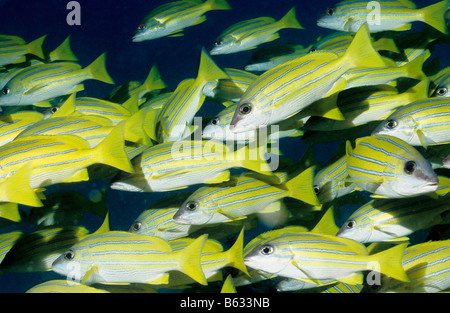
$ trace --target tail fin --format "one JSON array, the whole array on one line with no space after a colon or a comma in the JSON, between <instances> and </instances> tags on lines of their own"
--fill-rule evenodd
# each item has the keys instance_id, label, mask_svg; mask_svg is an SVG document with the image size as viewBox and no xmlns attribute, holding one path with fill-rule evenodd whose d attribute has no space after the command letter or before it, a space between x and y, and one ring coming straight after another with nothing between
<instances>
[{"instance_id":1,"label":"tail fin","mask_svg":"<svg viewBox=\"0 0 450 313\"><path fill-rule=\"evenodd\" d=\"M374 49L372 45L372 40L368 28L366 23L360 27L353 40L347 49L343 57L355 67L385 67L386 65L379 53Z\"/></svg>"},{"instance_id":2,"label":"tail fin","mask_svg":"<svg viewBox=\"0 0 450 313\"><path fill-rule=\"evenodd\" d=\"M242 148L234 152L234 160L238 161L242 167L261 174L265 176L269 179L271 183L278 184L281 182L280 178L273 173L269 165L263 157L262 155L263 151L261 147L250 147L250 145L247 145Z\"/></svg>"},{"instance_id":3,"label":"tail fin","mask_svg":"<svg viewBox=\"0 0 450 313\"><path fill-rule=\"evenodd\" d=\"M240 233L234 244L226 253L228 257L227 258L229 261L229 265L244 272L246 275L250 276L244 263L243 255L244 239L244 228L243 228Z\"/></svg>"},{"instance_id":4,"label":"tail fin","mask_svg":"<svg viewBox=\"0 0 450 313\"><path fill-rule=\"evenodd\" d=\"M109 84L114 84L113 80L108 73L106 69L106 55L107 54L103 53L95 60L89 65L87 66L85 70L89 73L90 73L92 79L98 80Z\"/></svg>"},{"instance_id":5,"label":"tail fin","mask_svg":"<svg viewBox=\"0 0 450 313\"><path fill-rule=\"evenodd\" d=\"M405 250L408 243L404 243L395 246L391 248L369 256L371 260L376 262L377 264L373 270L379 271L379 272L398 280L408 282L409 279L402 265L402 258Z\"/></svg>"},{"instance_id":6,"label":"tail fin","mask_svg":"<svg viewBox=\"0 0 450 313\"><path fill-rule=\"evenodd\" d=\"M300 200L309 204L319 206L320 203L313 188L314 172L314 167L310 167L285 183L285 187L286 186L290 193L290 197Z\"/></svg>"},{"instance_id":7,"label":"tail fin","mask_svg":"<svg viewBox=\"0 0 450 313\"><path fill-rule=\"evenodd\" d=\"M35 191L31 188L30 183L30 179L32 168L32 164L33 163L29 162L22 167L9 177L0 185L0 189L1 193L0 195L1 201L10 202L14 202L30 206L37 207L42 207L43 205L41 201Z\"/></svg>"},{"instance_id":8,"label":"tail fin","mask_svg":"<svg viewBox=\"0 0 450 313\"><path fill-rule=\"evenodd\" d=\"M47 35L45 35L31 42L27 45L29 53L37 56L42 59L44 59L45 58L44 53L42 47L42 45Z\"/></svg>"},{"instance_id":9,"label":"tail fin","mask_svg":"<svg viewBox=\"0 0 450 313\"><path fill-rule=\"evenodd\" d=\"M70 38L71 40L70 34L58 47L49 54L50 61L60 60L69 61L77 61L78 59L74 54L70 46Z\"/></svg>"},{"instance_id":10,"label":"tail fin","mask_svg":"<svg viewBox=\"0 0 450 313\"><path fill-rule=\"evenodd\" d=\"M407 77L415 79L426 79L427 77L423 71L423 64L425 61L425 55L421 54L409 62L402 66L401 67L406 73Z\"/></svg>"},{"instance_id":11,"label":"tail fin","mask_svg":"<svg viewBox=\"0 0 450 313\"><path fill-rule=\"evenodd\" d=\"M129 141L141 144L148 145L152 144L151 140L144 128L145 119L147 115L147 110L141 109L128 118L124 123L124 138ZM135 95L134 97L139 95Z\"/></svg>"},{"instance_id":12,"label":"tail fin","mask_svg":"<svg viewBox=\"0 0 450 313\"><path fill-rule=\"evenodd\" d=\"M229 77L223 70L218 67L209 55L204 47L203 47L201 51L201 55L199 67L196 82L200 81L201 87L208 82L217 79L229 79Z\"/></svg>"},{"instance_id":13,"label":"tail fin","mask_svg":"<svg viewBox=\"0 0 450 313\"><path fill-rule=\"evenodd\" d=\"M118 124L120 125L116 125L106 138L94 148L92 149L95 156L99 163L105 164L130 173L134 172L133 167L125 151L124 146L124 128L123 123Z\"/></svg>"},{"instance_id":14,"label":"tail fin","mask_svg":"<svg viewBox=\"0 0 450 313\"><path fill-rule=\"evenodd\" d=\"M52 118L63 117L65 117L71 115L77 116L82 114L76 111L76 93L72 93L62 104L56 112L51 115Z\"/></svg>"},{"instance_id":15,"label":"tail fin","mask_svg":"<svg viewBox=\"0 0 450 313\"><path fill-rule=\"evenodd\" d=\"M19 209L18 207L18 203L10 202L4 202L6 203L1 203L0 208L0 216L2 219L6 219L15 222L22 222L22 218L20 215Z\"/></svg>"},{"instance_id":16,"label":"tail fin","mask_svg":"<svg viewBox=\"0 0 450 313\"><path fill-rule=\"evenodd\" d=\"M231 6L224 0L207 0L205 3L205 5L209 6L210 10L230 10L231 8Z\"/></svg>"},{"instance_id":17,"label":"tail fin","mask_svg":"<svg viewBox=\"0 0 450 313\"><path fill-rule=\"evenodd\" d=\"M161 78L158 68L156 64L154 64L151 69L148 76L147 77L143 84L144 88L145 88L145 92L151 92L151 91L163 89L167 87L167 85Z\"/></svg>"},{"instance_id":18,"label":"tail fin","mask_svg":"<svg viewBox=\"0 0 450 313\"><path fill-rule=\"evenodd\" d=\"M296 11L295 7L294 7L290 9L286 15L279 20L278 24L283 28L288 28L303 29L303 28L298 21L296 17Z\"/></svg>"},{"instance_id":19,"label":"tail fin","mask_svg":"<svg viewBox=\"0 0 450 313\"><path fill-rule=\"evenodd\" d=\"M449 35L448 29L446 24L445 15L448 8L447 0L442 1L421 9L420 10L422 14L424 22L443 33Z\"/></svg>"},{"instance_id":20,"label":"tail fin","mask_svg":"<svg viewBox=\"0 0 450 313\"><path fill-rule=\"evenodd\" d=\"M204 245L207 238L206 234L199 237L193 241L190 245L183 249L178 252L178 261L181 271L188 275L196 281L203 285L207 285L206 277L202 270L201 265L201 253Z\"/></svg>"},{"instance_id":21,"label":"tail fin","mask_svg":"<svg viewBox=\"0 0 450 313\"><path fill-rule=\"evenodd\" d=\"M417 84L406 91L405 94L408 100L407 104L408 103L410 103L423 99L428 98L429 88L430 82L429 78L425 78L418 83Z\"/></svg>"},{"instance_id":22,"label":"tail fin","mask_svg":"<svg viewBox=\"0 0 450 313\"><path fill-rule=\"evenodd\" d=\"M131 114L134 114L139 111L139 95L137 94L135 94L122 103L122 106L128 110Z\"/></svg>"}]
</instances>

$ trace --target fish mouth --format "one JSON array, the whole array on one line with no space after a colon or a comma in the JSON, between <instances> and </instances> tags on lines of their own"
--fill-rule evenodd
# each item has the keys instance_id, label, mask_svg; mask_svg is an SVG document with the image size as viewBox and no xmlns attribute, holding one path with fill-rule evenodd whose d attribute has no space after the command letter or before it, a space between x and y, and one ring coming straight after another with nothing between
<instances>
[{"instance_id":1,"label":"fish mouth","mask_svg":"<svg viewBox=\"0 0 450 313\"><path fill-rule=\"evenodd\" d=\"M172 219L177 223L179 224L186 225L190 225L189 220L190 219L185 218L183 212L179 210L174 215Z\"/></svg>"}]
</instances>

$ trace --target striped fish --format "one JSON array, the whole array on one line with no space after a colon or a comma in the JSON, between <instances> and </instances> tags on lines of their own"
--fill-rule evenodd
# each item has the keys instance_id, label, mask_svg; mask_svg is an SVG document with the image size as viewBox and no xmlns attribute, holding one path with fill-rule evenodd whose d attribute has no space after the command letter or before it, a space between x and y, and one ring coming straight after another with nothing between
<instances>
[{"instance_id":1,"label":"striped fish","mask_svg":"<svg viewBox=\"0 0 450 313\"><path fill-rule=\"evenodd\" d=\"M39 229L23 236L17 241L5 257L0 265L0 270L6 272L39 272L51 270L53 261L57 258L67 249L77 242L84 236L90 232L84 227L80 226L70 226L54 227L50 226Z\"/></svg>"},{"instance_id":2,"label":"striped fish","mask_svg":"<svg viewBox=\"0 0 450 313\"><path fill-rule=\"evenodd\" d=\"M297 232L299 233L275 236L255 247L243 257L247 267L256 269L281 276L301 280L312 283L321 284L338 281L343 283L358 284L363 284L363 271L372 270L392 277L401 281L409 281L407 276L401 265L401 258L406 247L406 244L399 245L376 254L369 255L366 247L362 244L352 240L331 235L308 232Z\"/></svg>"},{"instance_id":3,"label":"striped fish","mask_svg":"<svg viewBox=\"0 0 450 313\"><path fill-rule=\"evenodd\" d=\"M439 71L439 72L432 76L430 78L435 87L435 88L431 90L431 92L430 96L437 97L450 97L450 66L448 67L443 69Z\"/></svg>"},{"instance_id":4,"label":"striped fish","mask_svg":"<svg viewBox=\"0 0 450 313\"><path fill-rule=\"evenodd\" d=\"M142 235L151 235L160 237L167 240L172 240L187 236L200 228L200 227L192 225L183 225L176 223L173 219L173 217L185 199L189 196L191 192L182 192L170 197L161 199L162 200L155 203L149 208L143 211L135 220L128 231Z\"/></svg>"},{"instance_id":5,"label":"striped fish","mask_svg":"<svg viewBox=\"0 0 450 313\"><path fill-rule=\"evenodd\" d=\"M36 104L60 96L73 93L82 89L82 83L87 80L93 79L110 84L114 83L112 79L106 71L105 62L105 54L102 54L88 66L83 68L78 63L72 62L62 62L48 63L32 66L22 71L11 79L3 88L0 93L0 105L11 106Z\"/></svg>"},{"instance_id":6,"label":"striped fish","mask_svg":"<svg viewBox=\"0 0 450 313\"><path fill-rule=\"evenodd\" d=\"M211 139L221 141L234 141L243 142L257 140L258 138L258 132L255 130L251 130L247 132L233 133L230 128L230 124L237 107L237 103L235 103L222 110L212 119L208 123L204 128L202 132L202 139ZM277 126L272 126L266 130L268 142L272 142L285 137L294 137L303 135L303 131L299 129L303 126L304 122L307 118L300 118L295 115L274 125Z\"/></svg>"},{"instance_id":7,"label":"striped fish","mask_svg":"<svg viewBox=\"0 0 450 313\"><path fill-rule=\"evenodd\" d=\"M0 67L9 64L14 63L25 62L25 54L32 54L44 60L44 54L42 49L42 45L47 35L45 35L27 44L22 38L16 36L4 35L0 35Z\"/></svg>"},{"instance_id":8,"label":"striped fish","mask_svg":"<svg viewBox=\"0 0 450 313\"><path fill-rule=\"evenodd\" d=\"M411 29L411 23L418 21L423 22L448 35L444 15L447 8L447 1L445 0L421 9L417 9L414 3L408 0L400 0L396 1L388 0L384 0L373 2L366 0L359 1L351 0L344 0L331 7L327 8L324 15L316 22L318 26L335 30L350 32L356 32L364 23L368 24L370 32L395 31L403 31Z\"/></svg>"},{"instance_id":9,"label":"striped fish","mask_svg":"<svg viewBox=\"0 0 450 313\"><path fill-rule=\"evenodd\" d=\"M312 187L313 168L309 168L283 184L282 186L273 185L251 176L240 176L223 185L209 186L201 187L188 197L173 218L177 223L182 224L198 225L218 223L245 218L246 216L260 212L271 212L280 210L280 201L286 197L291 197L313 205L320 205ZM277 174L281 180L286 173Z\"/></svg>"},{"instance_id":10,"label":"striped fish","mask_svg":"<svg viewBox=\"0 0 450 313\"><path fill-rule=\"evenodd\" d=\"M312 45L308 47L304 47L303 45L286 43L276 43L272 44L264 45L253 53L251 58L246 64L244 68L247 71L257 71L264 72L278 65L287 61L295 59L301 56L305 55L310 52Z\"/></svg>"},{"instance_id":11,"label":"striped fish","mask_svg":"<svg viewBox=\"0 0 450 313\"><path fill-rule=\"evenodd\" d=\"M349 182L355 182L360 189L365 190L372 193L374 197L398 198L415 196L426 193L436 191L438 187L438 179L430 164L415 148L398 138L386 135L375 135L357 138L354 150L348 140L347 142L347 171L350 177Z\"/></svg>"},{"instance_id":12,"label":"striped fish","mask_svg":"<svg viewBox=\"0 0 450 313\"><path fill-rule=\"evenodd\" d=\"M341 77L347 82L346 89L357 87L391 84L400 78L408 78L420 80L429 80L422 71L422 67L425 60L422 55L415 58L415 59L400 66L397 66L392 62L387 59L385 59L387 66L381 67L376 67L374 66L369 68L365 67L351 69Z\"/></svg>"},{"instance_id":13,"label":"striped fish","mask_svg":"<svg viewBox=\"0 0 450 313\"><path fill-rule=\"evenodd\" d=\"M158 121L160 124L158 135L158 143L181 140L190 134L189 127L192 123L196 113L201 107L206 97L202 92L205 85L208 81L219 79L228 79L228 75L218 67L203 48L201 52L200 63L196 79L186 79L179 83L172 95L163 106L159 114Z\"/></svg>"},{"instance_id":14,"label":"striped fish","mask_svg":"<svg viewBox=\"0 0 450 313\"><path fill-rule=\"evenodd\" d=\"M366 243L384 241L395 242L408 240L407 236L418 230L427 228L433 226L442 222L442 214L450 209L450 205L448 198L440 199L436 199L426 196L420 196L411 198L399 199L374 199L357 209L345 222L337 234L340 237L352 239L362 243Z\"/></svg>"},{"instance_id":15,"label":"striped fish","mask_svg":"<svg viewBox=\"0 0 450 313\"><path fill-rule=\"evenodd\" d=\"M264 175L275 182L279 182L278 178L272 173L269 166L260 154L260 150L256 147L245 146L239 150L233 151L221 143L212 141L194 141L170 142L156 145L148 149L132 160L135 173L130 175L126 174L118 175L113 181L111 188L120 190L133 191L165 191L184 188L191 185L204 183L213 184L228 181L230 177L229 168L246 168Z\"/></svg>"},{"instance_id":16,"label":"striped fish","mask_svg":"<svg viewBox=\"0 0 450 313\"><path fill-rule=\"evenodd\" d=\"M365 124L374 121L381 121L385 119L397 109L419 100L427 98L428 88L429 81L424 80L401 94L394 88L381 88L357 91L351 90L339 94L337 106L345 118L344 120L333 120L325 118L315 118L307 120L306 127L310 130L321 131L325 131L346 129Z\"/></svg>"},{"instance_id":17,"label":"striped fish","mask_svg":"<svg viewBox=\"0 0 450 313\"><path fill-rule=\"evenodd\" d=\"M223 71L227 74L229 78L216 79L208 82L205 84L202 90L205 96L222 102L233 101L233 102L238 101L245 91L254 81L258 76L243 70L231 68L225 68Z\"/></svg>"},{"instance_id":18,"label":"striped fish","mask_svg":"<svg viewBox=\"0 0 450 313\"><path fill-rule=\"evenodd\" d=\"M409 278L409 282L400 282L389 277L382 277L381 282L381 286L378 291L381 292L394 292L421 293L426 292L431 293L448 291L450 287L450 240L443 240L439 241L430 241L418 244L408 247L404 253L402 260L402 265L406 272Z\"/></svg>"},{"instance_id":19,"label":"striped fish","mask_svg":"<svg viewBox=\"0 0 450 313\"><path fill-rule=\"evenodd\" d=\"M89 285L97 283L139 283L168 284L169 271L181 271L200 283L206 285L206 280L200 265L200 255L206 239L205 235L197 238L187 247L179 251L174 251L166 240L155 236L141 235L120 231L111 231L88 236L73 245L54 261L52 267L53 271L59 274L69 276L74 280Z\"/></svg>"},{"instance_id":20,"label":"striped fish","mask_svg":"<svg viewBox=\"0 0 450 313\"><path fill-rule=\"evenodd\" d=\"M31 125L44 119L44 115L38 112L34 111L20 111L20 112L9 114L0 115L0 147L10 142L16 138L21 132Z\"/></svg>"},{"instance_id":21,"label":"striped fish","mask_svg":"<svg viewBox=\"0 0 450 313\"><path fill-rule=\"evenodd\" d=\"M206 20L205 13L212 10L229 10L231 8L225 0L207 0L203 2L200 0L182 0L163 4L152 10L141 22L138 26L136 31L132 38L133 42L141 42L141 41L154 39L166 36L182 36L184 28L202 23Z\"/></svg>"},{"instance_id":22,"label":"striped fish","mask_svg":"<svg viewBox=\"0 0 450 313\"><path fill-rule=\"evenodd\" d=\"M38 188L62 182L70 182L88 180L86 168L90 165L98 163L106 164L125 171L134 171L124 150L124 144L121 125L117 125L99 145L91 149L85 140L75 135L66 135L52 136L42 135L28 136L14 140L0 148L0 181L6 189L12 191L6 195L21 204L26 195L19 192L14 192L15 183L20 182L24 187L28 183L31 188ZM29 171L23 170L28 166ZM2 199L4 201L14 201Z\"/></svg>"},{"instance_id":23,"label":"striped fish","mask_svg":"<svg viewBox=\"0 0 450 313\"><path fill-rule=\"evenodd\" d=\"M0 90L2 90L9 80L20 72L27 69L28 67L33 66L40 64L52 62L57 61L78 61L77 57L73 53L70 46L70 36L68 36L59 46L52 51L47 53L45 50L45 60L35 59L27 60L24 67L20 66L9 67L5 69L0 72Z\"/></svg>"},{"instance_id":24,"label":"striped fish","mask_svg":"<svg viewBox=\"0 0 450 313\"><path fill-rule=\"evenodd\" d=\"M242 230L234 243L229 249L225 251L221 243L215 240L207 239L202 250L200 261L201 267L207 281L210 282L223 279L221 270L227 267L233 267L248 275L247 269L244 263L243 256L243 244L244 234ZM187 279L186 275L174 275L170 274L169 283L170 287L182 286L195 282L191 279ZM190 238L180 238L169 242L174 252L185 248L192 243L196 239Z\"/></svg>"},{"instance_id":25,"label":"striped fish","mask_svg":"<svg viewBox=\"0 0 450 313\"><path fill-rule=\"evenodd\" d=\"M261 17L249 20L242 21L232 25L222 32L215 41L215 47L210 51L210 55L227 54L253 49L260 44L267 42L273 41L279 38L278 31L286 28L303 29L296 17L295 6L283 17L278 21L271 17Z\"/></svg>"},{"instance_id":26,"label":"striped fish","mask_svg":"<svg viewBox=\"0 0 450 313\"><path fill-rule=\"evenodd\" d=\"M311 52L322 50L331 51L336 53L340 56L344 54L348 47L351 43L355 35L345 32L336 32L324 37L325 38L319 38L310 49ZM389 51L399 53L399 51L396 45L394 40L391 38L381 38L376 41L373 41L373 46L376 51Z\"/></svg>"},{"instance_id":27,"label":"striped fish","mask_svg":"<svg viewBox=\"0 0 450 313\"><path fill-rule=\"evenodd\" d=\"M39 135L75 135L82 138L88 142L90 148L93 148L99 144L114 128L112 122L106 118L98 116L65 116L67 117L55 118L51 118L37 122L29 126L20 133L16 138L22 138L26 136Z\"/></svg>"},{"instance_id":28,"label":"striped fish","mask_svg":"<svg viewBox=\"0 0 450 313\"><path fill-rule=\"evenodd\" d=\"M97 115L108 118L116 125L123 121L125 121L135 113L139 110L137 99L137 97L132 97L124 103L120 104L101 99L94 98L90 97L77 97L75 102L75 106L70 110L86 115Z\"/></svg>"},{"instance_id":29,"label":"striped fish","mask_svg":"<svg viewBox=\"0 0 450 313\"><path fill-rule=\"evenodd\" d=\"M372 133L374 135L388 135L397 137L414 146L420 146L427 147L431 145L450 143L450 102L448 98L435 97L413 102L408 105L398 109L383 121Z\"/></svg>"},{"instance_id":30,"label":"striped fish","mask_svg":"<svg viewBox=\"0 0 450 313\"><path fill-rule=\"evenodd\" d=\"M347 168L347 161L346 156L342 156L342 157L330 164L326 166L316 173L314 177L313 184L313 188L318 198L320 203L326 203L350 193L355 190L356 183L346 184L346 181L348 177Z\"/></svg>"},{"instance_id":31,"label":"striped fish","mask_svg":"<svg viewBox=\"0 0 450 313\"><path fill-rule=\"evenodd\" d=\"M13 232L9 232L0 234L0 264L1 264L6 255L20 238L25 235L22 231L11 231Z\"/></svg>"},{"instance_id":32,"label":"striped fish","mask_svg":"<svg viewBox=\"0 0 450 313\"><path fill-rule=\"evenodd\" d=\"M315 102L345 88L345 81L340 80L341 76L353 67L384 67L385 63L371 45L371 38L365 26L356 34L352 43L343 57L338 57L334 52L321 51L315 52L277 66L264 73L248 88L239 102L231 123L233 132L242 132L253 128L257 128L279 122L289 117Z\"/></svg>"}]
</instances>

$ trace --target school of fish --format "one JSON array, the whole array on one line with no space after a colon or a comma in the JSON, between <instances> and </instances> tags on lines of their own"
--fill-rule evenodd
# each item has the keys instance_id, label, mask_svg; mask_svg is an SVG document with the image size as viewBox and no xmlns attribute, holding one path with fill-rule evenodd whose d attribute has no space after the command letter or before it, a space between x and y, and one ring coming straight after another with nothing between
<instances>
[{"instance_id":1,"label":"school of fish","mask_svg":"<svg viewBox=\"0 0 450 313\"><path fill-rule=\"evenodd\" d=\"M30 287L26 292L99 292L155 292L171 290L230 292L248 291L297 292L449 292L450 283L450 67L442 68L433 53L435 45L448 45L450 37L445 13L449 6L446 0L421 8L409 0L382 0L377 2L344 0L325 10L317 25L335 31L310 43L270 43L282 37L281 29L305 32L293 6L283 17L259 16L226 26L214 43L207 43L198 53L199 66L196 77L181 80L173 91L168 89L155 63L144 82L133 81L117 87L105 65L105 52L86 66L82 66L70 48L70 36L51 52L45 48L45 35L28 43L11 33L0 36L0 274L53 271L62 277ZM209 10L233 10L226 0L181 0L154 7L137 25L132 42L189 35L189 28L206 22ZM104 204L109 188L125 193L170 192L168 196L144 208L128 230L111 229L108 218L115 213ZM213 59L215 55L235 53L255 49L244 69L219 67ZM87 195L73 191L47 191L51 185L87 184L104 179L108 185ZM111 85L111 92L103 99L77 95L91 79ZM295 160L284 156L276 144L288 137L309 147ZM338 150L330 151L327 164L320 164L314 154L314 144L339 142ZM93 232L80 222L85 213L96 215L104 222ZM201 108L215 102L223 108L214 116L198 116ZM341 209L347 205L356 207L345 221L338 223ZM423 32L409 32L413 23L423 23ZM421 231L429 231L424 238L415 236ZM20 230L25 223L31 231Z\"/></svg>"}]
</instances>

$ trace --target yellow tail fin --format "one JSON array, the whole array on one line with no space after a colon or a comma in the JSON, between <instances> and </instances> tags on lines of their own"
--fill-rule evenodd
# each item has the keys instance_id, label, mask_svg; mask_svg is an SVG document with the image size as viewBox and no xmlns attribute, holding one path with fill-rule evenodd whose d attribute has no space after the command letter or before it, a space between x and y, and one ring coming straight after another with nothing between
<instances>
[{"instance_id":1,"label":"yellow tail fin","mask_svg":"<svg viewBox=\"0 0 450 313\"><path fill-rule=\"evenodd\" d=\"M393 278L401 281L408 282L409 279L402 265L402 260L404 252L408 243L404 243L395 246L391 248L369 256L371 260L377 263L370 269L377 271Z\"/></svg>"},{"instance_id":2,"label":"yellow tail fin","mask_svg":"<svg viewBox=\"0 0 450 313\"><path fill-rule=\"evenodd\" d=\"M108 73L106 67L106 55L107 54L103 53L95 60L89 65L87 66L85 70L89 73L90 73L92 79L98 80L109 84L114 84L113 80Z\"/></svg>"},{"instance_id":3,"label":"yellow tail fin","mask_svg":"<svg viewBox=\"0 0 450 313\"><path fill-rule=\"evenodd\" d=\"M229 263L229 265L244 272L246 275L250 276L246 267L244 263L243 255L244 233L244 228L243 228L240 233L236 241L233 245L227 252Z\"/></svg>"},{"instance_id":4,"label":"yellow tail fin","mask_svg":"<svg viewBox=\"0 0 450 313\"><path fill-rule=\"evenodd\" d=\"M46 58L45 57L42 49L42 45L47 35L45 35L31 42L27 45L29 53L37 56L42 59Z\"/></svg>"},{"instance_id":5,"label":"yellow tail fin","mask_svg":"<svg viewBox=\"0 0 450 313\"><path fill-rule=\"evenodd\" d=\"M273 173L269 165L264 158L264 150L260 147L247 145L242 148L234 152L234 158L242 167L261 174L265 176L264 180L269 179L271 183L278 184L281 182L280 178Z\"/></svg>"},{"instance_id":6,"label":"yellow tail fin","mask_svg":"<svg viewBox=\"0 0 450 313\"><path fill-rule=\"evenodd\" d=\"M14 174L6 178L6 179L0 186L1 198L6 198L2 201L10 202L14 202L30 206L39 207L44 206L34 190L30 187L30 179L32 168L32 163L28 161L28 163L15 172Z\"/></svg>"},{"instance_id":7,"label":"yellow tail fin","mask_svg":"<svg viewBox=\"0 0 450 313\"><path fill-rule=\"evenodd\" d=\"M58 47L49 54L50 61L60 60L69 61L78 61L78 59L74 54L70 46L70 38L71 40L70 34Z\"/></svg>"},{"instance_id":8,"label":"yellow tail fin","mask_svg":"<svg viewBox=\"0 0 450 313\"><path fill-rule=\"evenodd\" d=\"M120 125L115 126L109 134L102 142L92 149L95 156L99 163L105 164L116 168L126 172L133 173L134 171L133 167L125 151L124 146L124 130L123 123L118 124Z\"/></svg>"},{"instance_id":9,"label":"yellow tail fin","mask_svg":"<svg viewBox=\"0 0 450 313\"><path fill-rule=\"evenodd\" d=\"M372 40L368 28L366 23L360 27L353 40L347 49L343 57L351 64L355 67L367 67L371 68L376 67L383 67L387 66L378 52L374 49L372 45Z\"/></svg>"},{"instance_id":10,"label":"yellow tail fin","mask_svg":"<svg viewBox=\"0 0 450 313\"><path fill-rule=\"evenodd\" d=\"M295 7L294 7L290 9L286 15L279 20L278 24L283 28L288 28L303 29L303 28L298 21L296 17L296 11Z\"/></svg>"},{"instance_id":11,"label":"yellow tail fin","mask_svg":"<svg viewBox=\"0 0 450 313\"><path fill-rule=\"evenodd\" d=\"M300 200L309 204L318 206L320 203L313 188L314 172L314 167L310 167L285 183L285 185L289 191L289 196L296 199Z\"/></svg>"},{"instance_id":12,"label":"yellow tail fin","mask_svg":"<svg viewBox=\"0 0 450 313\"><path fill-rule=\"evenodd\" d=\"M449 35L448 29L446 24L445 15L448 8L447 0L442 1L421 9L420 10L422 14L424 22L443 33Z\"/></svg>"},{"instance_id":13,"label":"yellow tail fin","mask_svg":"<svg viewBox=\"0 0 450 313\"><path fill-rule=\"evenodd\" d=\"M22 222L22 218L21 218L19 210L18 205L17 203L10 202L6 202L4 203L0 203L0 218L10 220L14 222Z\"/></svg>"},{"instance_id":14,"label":"yellow tail fin","mask_svg":"<svg viewBox=\"0 0 450 313\"><path fill-rule=\"evenodd\" d=\"M197 76L196 83L200 84L201 88L203 88L203 85L210 81L217 79L229 79L229 77L223 70L219 68L209 55L204 47L203 47L201 51L200 63Z\"/></svg>"},{"instance_id":15,"label":"yellow tail fin","mask_svg":"<svg viewBox=\"0 0 450 313\"><path fill-rule=\"evenodd\" d=\"M143 84L144 88L145 88L146 92L151 92L151 91L163 89L167 87L167 85L161 78L158 68L156 64L154 64L151 69L148 76L147 77Z\"/></svg>"},{"instance_id":16,"label":"yellow tail fin","mask_svg":"<svg viewBox=\"0 0 450 313\"><path fill-rule=\"evenodd\" d=\"M182 272L183 272L192 278L196 281L203 285L207 285L207 281L205 275L202 270L201 265L201 253L206 240L208 236L206 234L199 237L193 241L190 245L183 249L177 252L179 266Z\"/></svg>"}]
</instances>

